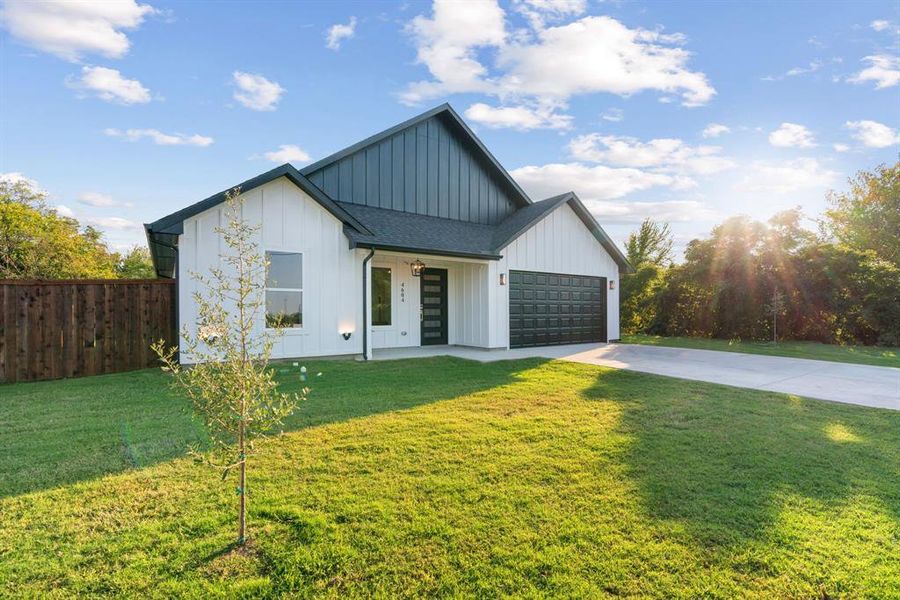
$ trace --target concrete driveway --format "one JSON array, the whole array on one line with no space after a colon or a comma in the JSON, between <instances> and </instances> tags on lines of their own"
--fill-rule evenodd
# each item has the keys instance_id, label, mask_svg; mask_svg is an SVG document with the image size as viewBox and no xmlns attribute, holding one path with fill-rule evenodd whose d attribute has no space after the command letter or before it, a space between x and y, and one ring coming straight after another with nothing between
<instances>
[{"instance_id":1,"label":"concrete driveway","mask_svg":"<svg viewBox=\"0 0 900 600\"><path fill-rule=\"evenodd\" d=\"M823 361L701 350L621 344L584 344L495 351L449 346L380 350L373 351L375 360L433 355L451 355L483 362L532 357L544 357L632 370L636 371L782 393L872 407L900 410L900 369Z\"/></svg>"}]
</instances>

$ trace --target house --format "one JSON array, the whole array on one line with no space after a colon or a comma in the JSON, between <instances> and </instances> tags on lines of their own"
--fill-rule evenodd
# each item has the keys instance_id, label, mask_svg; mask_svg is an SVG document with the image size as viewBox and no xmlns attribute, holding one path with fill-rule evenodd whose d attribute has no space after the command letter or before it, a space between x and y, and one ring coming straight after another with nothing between
<instances>
[{"instance_id":1,"label":"house","mask_svg":"<svg viewBox=\"0 0 900 600\"><path fill-rule=\"evenodd\" d=\"M266 316L287 319L291 324L272 352L278 358L357 354L367 358L379 349L437 344L461 345L490 349L615 340L619 335L619 276L633 269L573 191L534 203L449 105L442 105L298 170L288 163L238 185L244 197L244 219L261 226L260 242L271 263L266 290ZM219 225L225 191L144 226L158 276L177 279L179 325L192 327L196 320L191 272L202 273L217 264L222 244L214 229Z\"/></svg>"}]
</instances>

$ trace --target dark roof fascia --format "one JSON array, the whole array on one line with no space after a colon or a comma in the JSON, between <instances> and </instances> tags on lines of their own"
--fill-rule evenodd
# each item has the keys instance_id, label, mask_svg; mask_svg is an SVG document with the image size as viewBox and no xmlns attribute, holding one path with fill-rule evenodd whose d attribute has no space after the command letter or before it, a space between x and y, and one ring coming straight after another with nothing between
<instances>
[{"instance_id":1,"label":"dark roof fascia","mask_svg":"<svg viewBox=\"0 0 900 600\"><path fill-rule=\"evenodd\" d=\"M634 273L635 269L630 263L614 242L603 229L590 212L580 200L574 192L571 192L567 202L595 237L618 265L620 270L625 274Z\"/></svg>"},{"instance_id":2,"label":"dark roof fascia","mask_svg":"<svg viewBox=\"0 0 900 600\"><path fill-rule=\"evenodd\" d=\"M247 180L236 186L243 194L283 176L289 180L309 195L334 216L345 224L349 225L361 233L367 234L371 233L357 220L340 207L320 189L309 181L301 172L291 165L286 163L269 171ZM151 223L145 225L146 230L158 233L183 234L183 222L187 219L224 202L229 191L233 188L223 191Z\"/></svg>"},{"instance_id":3,"label":"dark roof fascia","mask_svg":"<svg viewBox=\"0 0 900 600\"><path fill-rule=\"evenodd\" d=\"M506 247L530 229L569 198L573 194L569 193L565 193L551 198L534 203L534 205L540 205L547 203L546 209L536 213L534 217L518 229L510 234L505 238L493 244L498 251ZM512 218L516 215L514 213L507 218Z\"/></svg>"},{"instance_id":4,"label":"dark roof fascia","mask_svg":"<svg viewBox=\"0 0 900 600\"><path fill-rule=\"evenodd\" d=\"M346 148L302 168L300 172L305 175L309 175L362 149L380 142L397 133L435 116L444 114L448 115L472 142L483 156L500 175L520 201L522 206L531 204L531 200L518 184L450 105L445 103L369 137Z\"/></svg>"},{"instance_id":5,"label":"dark roof fascia","mask_svg":"<svg viewBox=\"0 0 900 600\"><path fill-rule=\"evenodd\" d=\"M373 242L351 238L350 243L351 249L356 248L362 248L427 255L477 259L486 260L500 260L503 256L498 254L467 253L469 252L449 251L432 248L406 246L386 244L378 242Z\"/></svg>"}]
</instances>

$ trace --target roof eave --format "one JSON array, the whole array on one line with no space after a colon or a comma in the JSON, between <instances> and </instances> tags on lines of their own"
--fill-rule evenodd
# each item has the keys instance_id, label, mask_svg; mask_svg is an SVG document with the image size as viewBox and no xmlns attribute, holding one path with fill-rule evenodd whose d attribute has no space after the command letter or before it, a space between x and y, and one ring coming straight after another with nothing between
<instances>
[{"instance_id":1,"label":"roof eave","mask_svg":"<svg viewBox=\"0 0 900 600\"><path fill-rule=\"evenodd\" d=\"M422 247L415 247L382 243L356 239L352 239L351 243L353 247L366 248L386 251L425 254L429 255L488 260L500 260L503 255L491 253L479 253L456 251L451 251L439 249Z\"/></svg>"}]
</instances>

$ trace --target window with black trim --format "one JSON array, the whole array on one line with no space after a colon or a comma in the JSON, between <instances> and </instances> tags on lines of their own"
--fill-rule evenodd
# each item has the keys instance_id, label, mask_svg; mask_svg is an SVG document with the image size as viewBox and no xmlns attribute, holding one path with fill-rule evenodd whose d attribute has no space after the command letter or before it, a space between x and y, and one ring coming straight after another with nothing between
<instances>
[{"instance_id":1,"label":"window with black trim","mask_svg":"<svg viewBox=\"0 0 900 600\"><path fill-rule=\"evenodd\" d=\"M273 327L300 328L303 324L303 277L302 253L267 251L265 256L269 263L266 281L265 301L266 305L266 327Z\"/></svg>"},{"instance_id":2,"label":"window with black trim","mask_svg":"<svg viewBox=\"0 0 900 600\"><path fill-rule=\"evenodd\" d=\"M391 325L392 308L392 288L391 281L392 275L391 268L385 267L372 267L372 288L371 292L372 296L372 326L387 326Z\"/></svg>"}]
</instances>

